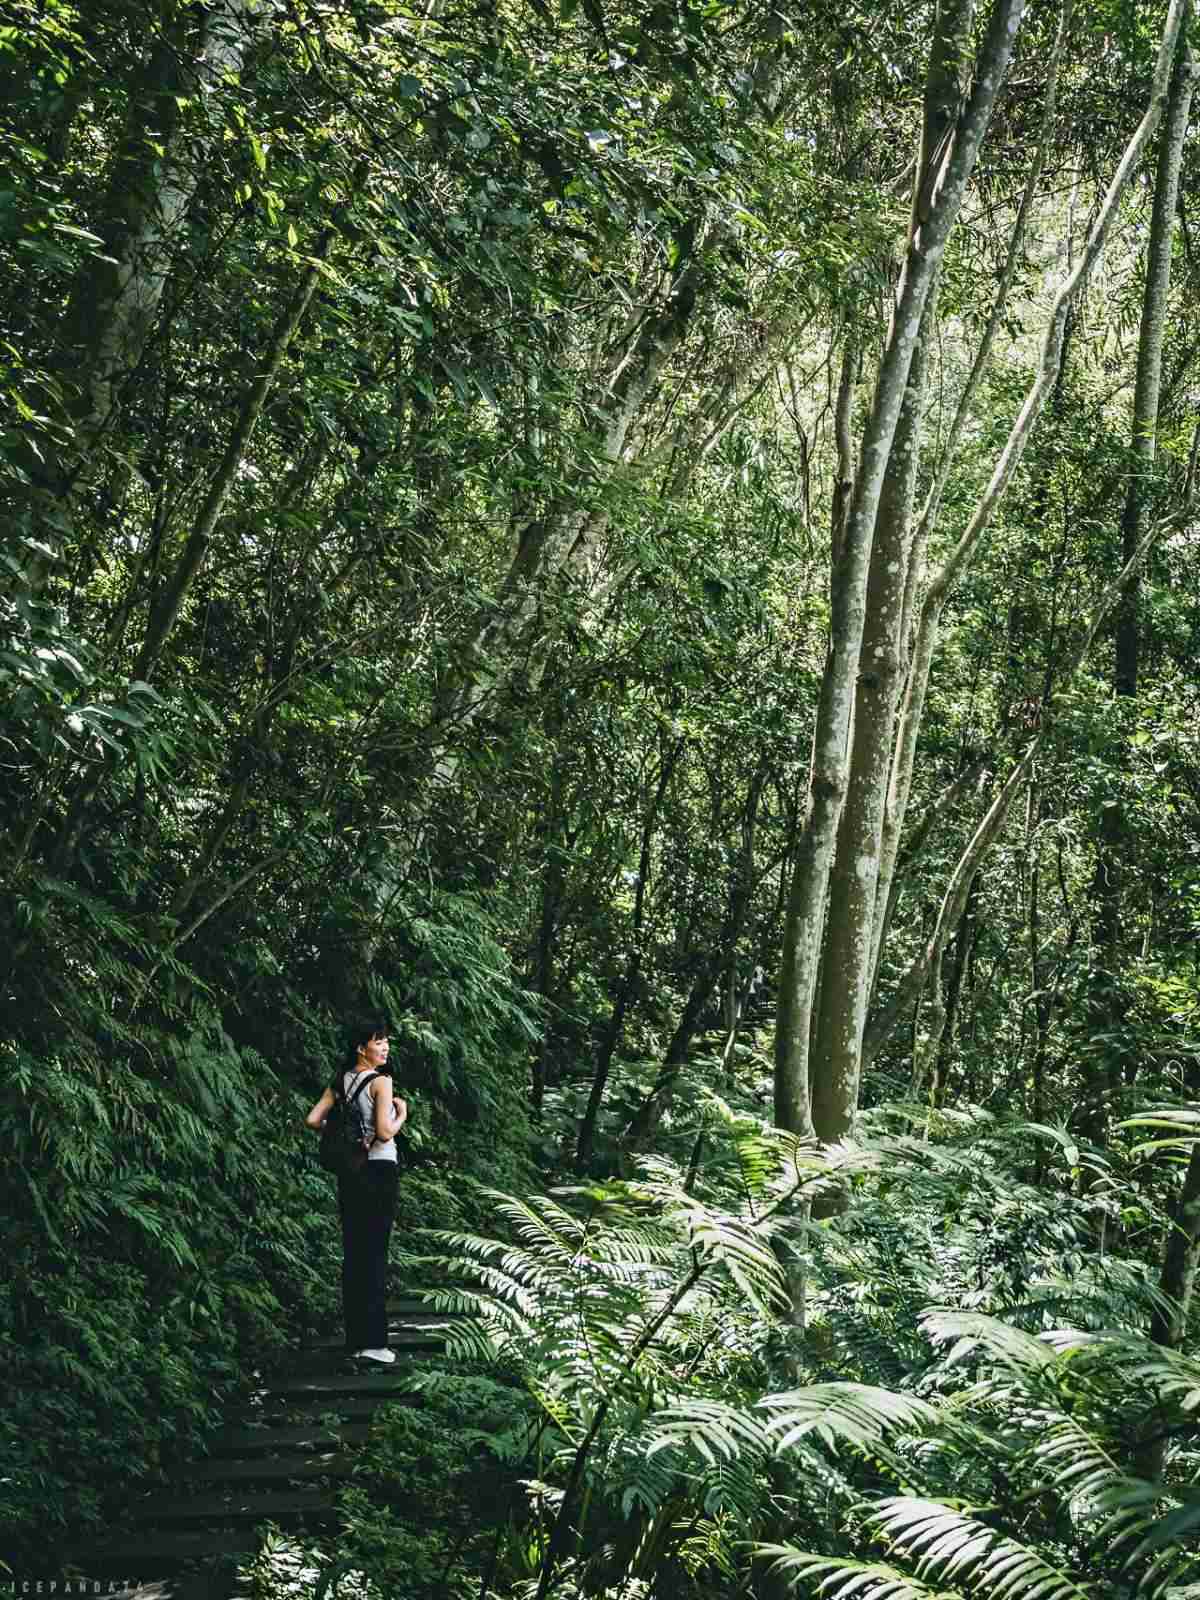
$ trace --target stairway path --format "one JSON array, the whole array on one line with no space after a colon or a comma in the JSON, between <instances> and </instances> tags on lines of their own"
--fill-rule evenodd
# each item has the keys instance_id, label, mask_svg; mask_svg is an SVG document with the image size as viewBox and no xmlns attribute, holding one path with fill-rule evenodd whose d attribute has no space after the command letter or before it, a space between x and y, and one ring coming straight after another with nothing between
<instances>
[{"instance_id":1,"label":"stairway path","mask_svg":"<svg viewBox=\"0 0 1200 1600\"><path fill-rule=\"evenodd\" d=\"M352 1474L358 1450L370 1437L373 1416L381 1403L420 1404L419 1396L404 1392L413 1356L441 1351L452 1316L431 1313L421 1300L389 1300L389 1343L398 1357L391 1368L350 1361L343 1355L341 1339L320 1337L294 1351L261 1388L242 1399L210 1441L208 1454L170 1466L166 1484L156 1483L133 1497L112 1537L74 1553L70 1567L86 1575L88 1594L126 1592L132 1584L165 1583L164 1593L186 1600L229 1593L237 1558L246 1560L260 1548L259 1524L269 1521L285 1528L318 1531L336 1523L338 1486Z\"/></svg>"}]
</instances>

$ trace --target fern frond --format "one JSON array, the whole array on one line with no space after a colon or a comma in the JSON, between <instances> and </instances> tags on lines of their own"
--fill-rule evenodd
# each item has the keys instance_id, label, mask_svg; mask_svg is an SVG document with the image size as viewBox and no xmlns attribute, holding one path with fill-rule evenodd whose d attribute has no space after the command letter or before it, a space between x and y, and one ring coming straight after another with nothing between
<instances>
[{"instance_id":1,"label":"fern frond","mask_svg":"<svg viewBox=\"0 0 1200 1600\"><path fill-rule=\"evenodd\" d=\"M656 1415L653 1425L647 1432L647 1456L670 1447L685 1447L693 1450L710 1464L734 1460L744 1453L756 1460L766 1458L770 1448L765 1428L750 1410L718 1400L691 1397L664 1408Z\"/></svg>"},{"instance_id":2,"label":"fern frond","mask_svg":"<svg viewBox=\"0 0 1200 1600\"><path fill-rule=\"evenodd\" d=\"M488 1329L481 1323L464 1319L449 1326L446 1331L444 1348L447 1359L466 1362L492 1363L499 1359L501 1350Z\"/></svg>"},{"instance_id":3,"label":"fern frond","mask_svg":"<svg viewBox=\"0 0 1200 1600\"><path fill-rule=\"evenodd\" d=\"M940 1502L909 1497L892 1497L882 1502L867 1518L901 1555L913 1560L920 1580L964 1582L982 1593L1002 1595L1004 1600L1089 1600L1088 1591L1033 1550Z\"/></svg>"},{"instance_id":4,"label":"fern frond","mask_svg":"<svg viewBox=\"0 0 1200 1600\"><path fill-rule=\"evenodd\" d=\"M727 1213L714 1211L698 1202L681 1203L679 1213L693 1247L712 1260L719 1262L749 1303L766 1316L772 1307L783 1308L789 1303L781 1265L766 1237Z\"/></svg>"},{"instance_id":5,"label":"fern frond","mask_svg":"<svg viewBox=\"0 0 1200 1600\"><path fill-rule=\"evenodd\" d=\"M926 1402L908 1394L851 1382L834 1382L767 1396L758 1402L756 1408L771 1413L764 1432L778 1453L789 1449L802 1439L813 1435L831 1446L841 1441L865 1448L876 1446L890 1431L924 1429L934 1424L939 1414Z\"/></svg>"},{"instance_id":6,"label":"fern frond","mask_svg":"<svg viewBox=\"0 0 1200 1600\"><path fill-rule=\"evenodd\" d=\"M769 1559L769 1571L788 1580L794 1588L803 1582L808 1590L829 1600L889 1600L933 1600L937 1593L909 1575L882 1562L868 1562L814 1555L784 1544L763 1543L753 1546L754 1556Z\"/></svg>"},{"instance_id":7,"label":"fern frond","mask_svg":"<svg viewBox=\"0 0 1200 1600\"><path fill-rule=\"evenodd\" d=\"M1055 1359L1055 1351L1044 1341L997 1318L980 1313L933 1308L921 1315L920 1325L932 1342L940 1344L956 1341L945 1359L945 1366L951 1366L979 1349L1017 1372L1032 1372L1051 1365Z\"/></svg>"}]
</instances>

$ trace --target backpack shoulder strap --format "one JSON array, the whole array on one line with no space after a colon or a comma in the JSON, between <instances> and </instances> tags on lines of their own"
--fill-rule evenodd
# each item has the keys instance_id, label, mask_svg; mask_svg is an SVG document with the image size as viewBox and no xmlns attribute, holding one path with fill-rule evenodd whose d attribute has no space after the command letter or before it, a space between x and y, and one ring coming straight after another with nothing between
<instances>
[{"instance_id":1,"label":"backpack shoulder strap","mask_svg":"<svg viewBox=\"0 0 1200 1600\"><path fill-rule=\"evenodd\" d=\"M345 1086L345 1071L338 1073L331 1086L336 1099L347 1104L351 1098L356 1098L367 1085L383 1075L378 1071L372 1071L364 1075L361 1080L349 1092Z\"/></svg>"},{"instance_id":2,"label":"backpack shoulder strap","mask_svg":"<svg viewBox=\"0 0 1200 1600\"><path fill-rule=\"evenodd\" d=\"M363 1090L377 1079L384 1075L378 1071L372 1071L362 1075L361 1080L354 1086L350 1095L345 1097L345 1102L348 1106L351 1099L357 1101ZM371 1145L379 1141L379 1137L371 1127ZM362 1118L364 1128L366 1127L367 1117L363 1115L360 1108L359 1114Z\"/></svg>"}]
</instances>

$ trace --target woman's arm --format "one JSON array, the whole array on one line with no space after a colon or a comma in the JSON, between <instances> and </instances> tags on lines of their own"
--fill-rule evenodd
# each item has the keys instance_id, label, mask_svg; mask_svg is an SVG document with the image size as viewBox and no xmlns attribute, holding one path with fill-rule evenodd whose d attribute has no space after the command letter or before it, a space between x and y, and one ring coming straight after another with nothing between
<instances>
[{"instance_id":1,"label":"woman's arm","mask_svg":"<svg viewBox=\"0 0 1200 1600\"><path fill-rule=\"evenodd\" d=\"M408 1112L404 1101L394 1101L391 1076L382 1075L372 1083L370 1090L375 1106L375 1133L377 1138L383 1141L391 1140L403 1125Z\"/></svg>"},{"instance_id":2,"label":"woman's arm","mask_svg":"<svg viewBox=\"0 0 1200 1600\"><path fill-rule=\"evenodd\" d=\"M336 1102L332 1088L327 1088L305 1117L305 1125L315 1130L319 1130Z\"/></svg>"}]
</instances>

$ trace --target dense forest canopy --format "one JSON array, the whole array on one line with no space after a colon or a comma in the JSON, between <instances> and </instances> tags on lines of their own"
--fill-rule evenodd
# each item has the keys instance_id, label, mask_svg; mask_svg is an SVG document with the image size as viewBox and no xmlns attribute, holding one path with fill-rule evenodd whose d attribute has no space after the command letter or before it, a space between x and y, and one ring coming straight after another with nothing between
<instances>
[{"instance_id":1,"label":"dense forest canopy","mask_svg":"<svg viewBox=\"0 0 1200 1600\"><path fill-rule=\"evenodd\" d=\"M115 1481L152 1473L206 1429L256 1357L330 1312L330 1200L297 1123L331 1073L344 1016L366 1001L393 1016L395 1078L413 1107L400 1216L428 1281L477 1317L446 1371L423 1379L454 1439L486 1390L512 1492L477 1545L406 1545L355 1500L363 1560L400 1594L797 1594L1063 1596L1192 1593L1199 1369L1188 1323L1200 1230L1200 242L1200 155L1193 106L1200 21L1190 0L769 5L758 0L334 0L8 0L0 9L0 204L2 828L0 1043L7 1081L4 1521L20 1560L54 1527L100 1525ZM431 1468L398 1422L378 1447L382 1483ZM530 1413L482 1373L520 1375ZM433 1476L473 1461L465 1434ZM253 1581L276 1594L269 1550Z\"/></svg>"}]
</instances>

